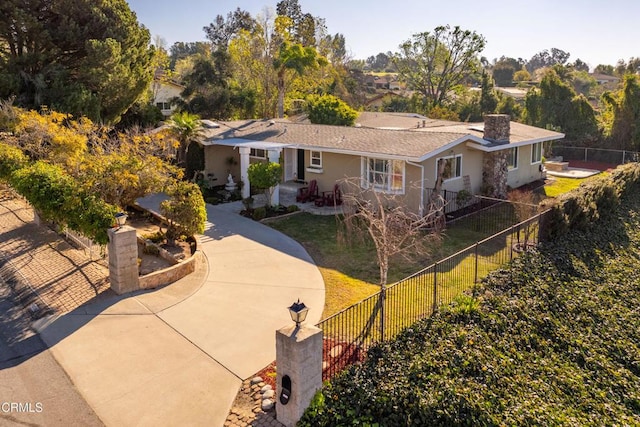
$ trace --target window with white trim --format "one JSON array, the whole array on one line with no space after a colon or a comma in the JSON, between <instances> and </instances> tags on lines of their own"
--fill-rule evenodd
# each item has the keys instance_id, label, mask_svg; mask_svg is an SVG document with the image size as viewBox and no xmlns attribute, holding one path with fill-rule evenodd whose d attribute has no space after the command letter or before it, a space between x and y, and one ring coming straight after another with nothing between
<instances>
[{"instance_id":1,"label":"window with white trim","mask_svg":"<svg viewBox=\"0 0 640 427\"><path fill-rule=\"evenodd\" d=\"M539 142L532 145L532 151L531 164L541 162L542 158L542 142Z\"/></svg>"},{"instance_id":2,"label":"window with white trim","mask_svg":"<svg viewBox=\"0 0 640 427\"><path fill-rule=\"evenodd\" d=\"M313 168L321 169L322 167L322 152L318 151L312 151L314 150L310 151L310 167Z\"/></svg>"},{"instance_id":3,"label":"window with white trim","mask_svg":"<svg viewBox=\"0 0 640 427\"><path fill-rule=\"evenodd\" d=\"M437 159L436 164L436 180L438 177L438 164L441 160L445 162L445 165L442 178L445 180L453 179L462 176L462 154L444 158Z\"/></svg>"},{"instance_id":4,"label":"window with white trim","mask_svg":"<svg viewBox=\"0 0 640 427\"><path fill-rule=\"evenodd\" d=\"M366 158L362 157L362 186L365 188L373 188L382 191L392 193L404 193L405 162L400 160L395 160L372 158Z\"/></svg>"},{"instance_id":5,"label":"window with white trim","mask_svg":"<svg viewBox=\"0 0 640 427\"><path fill-rule=\"evenodd\" d=\"M508 170L517 169L518 165L518 147L514 147L507 150L507 157L506 155L507 162L507 166Z\"/></svg>"},{"instance_id":6,"label":"window with white trim","mask_svg":"<svg viewBox=\"0 0 640 427\"><path fill-rule=\"evenodd\" d=\"M263 159L267 158L267 155L266 150L262 149L251 148L250 151L250 157L258 158Z\"/></svg>"}]
</instances>

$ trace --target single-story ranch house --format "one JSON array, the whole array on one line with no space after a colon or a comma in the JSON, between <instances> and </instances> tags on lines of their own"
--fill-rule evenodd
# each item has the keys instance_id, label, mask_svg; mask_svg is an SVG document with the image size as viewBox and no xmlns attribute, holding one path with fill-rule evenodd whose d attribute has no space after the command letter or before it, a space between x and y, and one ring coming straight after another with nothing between
<instances>
[{"instance_id":1,"label":"single-story ranch house","mask_svg":"<svg viewBox=\"0 0 640 427\"><path fill-rule=\"evenodd\" d=\"M283 165L283 182L316 180L320 191L330 191L337 182L349 178L359 177L363 187L405 196L405 202L413 211L424 212L428 190L434 187L438 174L436 165L441 161L445 162L442 189L455 192L465 189L476 195L482 191L494 197L506 197L507 186L515 188L539 179L543 176L542 159L544 142L564 138L563 134L510 121L509 115L487 115L483 123L462 123L433 120L414 114L362 113L355 127L347 127L298 123L286 120L253 120L222 122L206 122L203 144L205 153L205 174L213 174L217 177L232 176L243 181L242 196L247 197L251 194L246 172L250 163L262 161L278 162ZM275 190L273 203L278 203L278 191Z\"/></svg>"}]
</instances>

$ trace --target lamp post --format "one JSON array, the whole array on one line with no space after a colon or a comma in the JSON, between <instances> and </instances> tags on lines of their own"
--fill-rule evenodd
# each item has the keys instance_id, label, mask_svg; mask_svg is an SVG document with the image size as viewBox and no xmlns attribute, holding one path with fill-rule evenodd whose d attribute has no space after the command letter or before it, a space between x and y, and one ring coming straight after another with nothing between
<instances>
[{"instance_id":1,"label":"lamp post","mask_svg":"<svg viewBox=\"0 0 640 427\"><path fill-rule=\"evenodd\" d=\"M127 218L128 217L126 213L122 212L119 212L115 214L115 217L118 228L119 229L123 226L125 225Z\"/></svg>"},{"instance_id":2,"label":"lamp post","mask_svg":"<svg viewBox=\"0 0 640 427\"><path fill-rule=\"evenodd\" d=\"M298 301L293 303L290 307L288 307L289 311L292 321L296 323L296 327L299 327L300 323L304 322L307 316L309 309L305 304L298 299Z\"/></svg>"}]
</instances>

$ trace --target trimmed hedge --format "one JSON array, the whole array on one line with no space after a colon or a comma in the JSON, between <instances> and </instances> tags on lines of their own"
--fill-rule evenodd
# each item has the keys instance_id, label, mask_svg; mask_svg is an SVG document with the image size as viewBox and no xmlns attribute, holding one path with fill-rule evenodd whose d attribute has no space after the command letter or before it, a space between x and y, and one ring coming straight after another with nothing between
<instances>
[{"instance_id":1,"label":"trimmed hedge","mask_svg":"<svg viewBox=\"0 0 640 427\"><path fill-rule=\"evenodd\" d=\"M544 241L549 241L559 238L571 230L588 230L598 219L609 217L619 205L621 199L632 194L638 194L640 190L640 163L630 163L618 167L612 173L595 178L584 183L578 188L555 199L547 199L541 203L542 210L551 209L550 213L544 217L541 224L540 239Z\"/></svg>"},{"instance_id":2,"label":"trimmed hedge","mask_svg":"<svg viewBox=\"0 0 640 427\"><path fill-rule=\"evenodd\" d=\"M625 183L613 193L597 185L585 190L584 195L558 205L559 216L567 227L565 215L578 225L588 218L600 217L597 226L584 230L566 230L563 238L548 242L538 251L523 255L510 266L491 275L475 290L473 298L467 294L427 319L416 323L392 341L372 348L362 365L352 367L326 385L316 396L298 425L305 426L364 425L440 426L557 425L577 426L596 425L640 425L640 247L640 201L637 166L627 166L612 174L614 181L620 179ZM614 200L618 207L608 212L603 211Z\"/></svg>"},{"instance_id":3,"label":"trimmed hedge","mask_svg":"<svg viewBox=\"0 0 640 427\"><path fill-rule=\"evenodd\" d=\"M60 167L41 161L14 171L8 180L12 187L20 194L26 198L43 219L53 221L85 235L100 244L108 243L107 229L113 226L114 218L117 209L91 194L84 192L78 183Z\"/></svg>"}]
</instances>

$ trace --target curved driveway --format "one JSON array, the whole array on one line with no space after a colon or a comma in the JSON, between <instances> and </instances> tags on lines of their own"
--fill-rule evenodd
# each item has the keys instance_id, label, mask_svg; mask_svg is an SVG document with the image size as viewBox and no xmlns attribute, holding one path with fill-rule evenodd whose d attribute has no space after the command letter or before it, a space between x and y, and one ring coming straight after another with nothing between
<instances>
[{"instance_id":1,"label":"curved driveway","mask_svg":"<svg viewBox=\"0 0 640 427\"><path fill-rule=\"evenodd\" d=\"M304 249L296 242L271 228L240 216L232 204L217 206L207 205L208 224L199 246L206 262L190 275L171 285L152 291L143 291L121 296L110 294L63 315L37 322L36 328L84 398L107 426L223 425L242 382L275 360L275 331L291 322L287 308L298 298L310 307L308 322L314 324L319 321L324 305L324 284L318 269ZM157 195L138 200L141 206L157 212L162 196Z\"/></svg>"},{"instance_id":2,"label":"curved driveway","mask_svg":"<svg viewBox=\"0 0 640 427\"><path fill-rule=\"evenodd\" d=\"M207 205L208 222L205 232L201 239L200 249L208 261L209 273L204 285L190 298L157 314L166 322L241 379L245 379L275 360L275 331L291 322L287 307L300 298L310 309L307 322L313 324L319 322L324 306L324 282L316 265L301 245L287 236L265 225L243 217L235 211L237 204ZM161 196L156 195L137 201L141 206L157 212Z\"/></svg>"}]
</instances>

